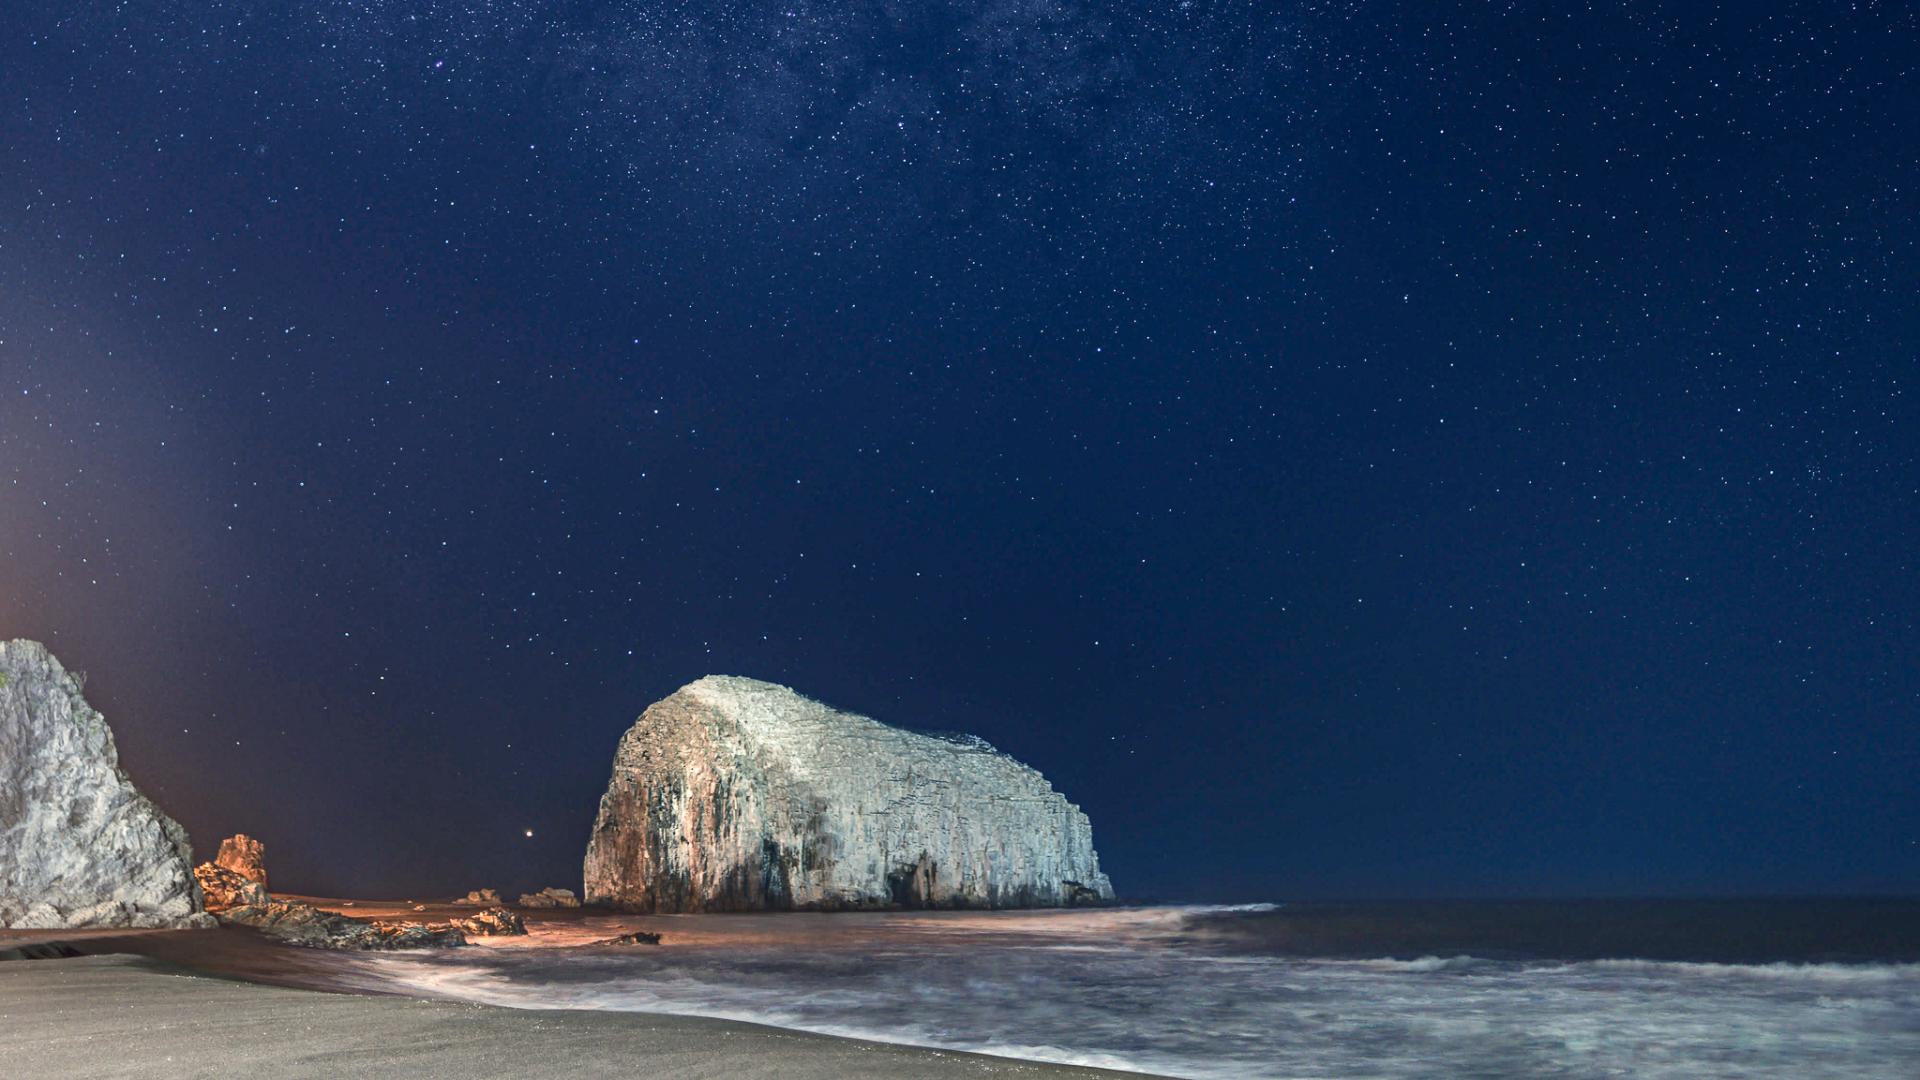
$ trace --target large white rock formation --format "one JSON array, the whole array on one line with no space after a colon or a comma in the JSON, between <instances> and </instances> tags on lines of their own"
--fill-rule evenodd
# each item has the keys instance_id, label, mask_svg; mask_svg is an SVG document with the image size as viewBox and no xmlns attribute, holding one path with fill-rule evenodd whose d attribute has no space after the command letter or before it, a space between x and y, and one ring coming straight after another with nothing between
<instances>
[{"instance_id":1,"label":"large white rock formation","mask_svg":"<svg viewBox=\"0 0 1920 1080\"><path fill-rule=\"evenodd\" d=\"M43 645L29 640L0 642L0 927L23 928L114 926L163 927L212 924L201 911L201 895L191 871L191 850L186 832L141 794L120 768L112 735L103 717L83 700L80 684Z\"/></svg>"},{"instance_id":2,"label":"large white rock formation","mask_svg":"<svg viewBox=\"0 0 1920 1080\"><path fill-rule=\"evenodd\" d=\"M648 708L620 742L584 864L587 902L650 912L901 907L1031 907L1110 901L1113 888L1099 869L1088 818L1036 772L977 740L953 740L911 733L823 705L782 686L745 678L709 675Z\"/></svg>"}]
</instances>

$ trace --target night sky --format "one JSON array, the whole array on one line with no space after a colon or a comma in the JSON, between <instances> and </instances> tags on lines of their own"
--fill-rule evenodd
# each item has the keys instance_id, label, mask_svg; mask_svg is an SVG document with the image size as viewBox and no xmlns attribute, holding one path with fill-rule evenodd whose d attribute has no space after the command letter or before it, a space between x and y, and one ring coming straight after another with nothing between
<instances>
[{"instance_id":1,"label":"night sky","mask_svg":"<svg viewBox=\"0 0 1920 1080\"><path fill-rule=\"evenodd\" d=\"M29 3L9 5L0 47L0 636L41 639L89 679L132 776L209 851L234 830L264 838L277 886L403 897L572 885L617 738L647 704L704 673L750 674L905 727L973 732L1038 768L1091 815L1104 868L1131 898L1254 900L1356 896L1861 892L1920 890L1920 401L1920 132L1915 9L1896 3L1095 3L1091 1Z\"/></svg>"}]
</instances>

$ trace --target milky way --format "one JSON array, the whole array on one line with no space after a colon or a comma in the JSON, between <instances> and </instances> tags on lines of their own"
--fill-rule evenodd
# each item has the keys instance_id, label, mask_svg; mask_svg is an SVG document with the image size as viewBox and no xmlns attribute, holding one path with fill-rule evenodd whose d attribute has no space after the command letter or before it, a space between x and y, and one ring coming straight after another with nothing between
<instances>
[{"instance_id":1,"label":"milky way","mask_svg":"<svg viewBox=\"0 0 1920 1080\"><path fill-rule=\"evenodd\" d=\"M237 830L267 839L278 878L309 889L405 892L570 885L616 739L645 704L710 671L781 681L837 706L983 737L1035 765L1087 811L1114 879L1159 898L1541 892L1888 890L1920 883L1915 596L1914 280L1919 279L1910 12L1759 4L1728 13L1400 4L1008 3L127 5L102 11L29 4L0 49L0 635L40 638L91 678L133 773L206 846Z\"/></svg>"}]
</instances>

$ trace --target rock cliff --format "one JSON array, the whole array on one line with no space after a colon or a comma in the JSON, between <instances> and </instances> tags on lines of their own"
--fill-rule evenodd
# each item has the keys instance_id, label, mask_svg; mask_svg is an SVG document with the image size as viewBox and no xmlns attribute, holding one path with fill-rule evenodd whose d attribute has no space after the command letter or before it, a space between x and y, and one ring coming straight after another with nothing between
<instances>
[{"instance_id":1,"label":"rock cliff","mask_svg":"<svg viewBox=\"0 0 1920 1080\"><path fill-rule=\"evenodd\" d=\"M979 742L918 735L825 706L782 686L744 678L709 675L648 708L618 744L609 788L602 800L584 864L586 902L649 913L739 910L1053 906L1111 900L1114 892L1099 868L1087 817L1035 771Z\"/></svg>"},{"instance_id":2,"label":"rock cliff","mask_svg":"<svg viewBox=\"0 0 1920 1080\"><path fill-rule=\"evenodd\" d=\"M212 925L202 911L201 894L194 877L187 833L143 796L120 768L112 735L103 717L82 698L81 685L42 644L30 641L0 642L0 926L47 928L103 926L163 927Z\"/></svg>"}]
</instances>

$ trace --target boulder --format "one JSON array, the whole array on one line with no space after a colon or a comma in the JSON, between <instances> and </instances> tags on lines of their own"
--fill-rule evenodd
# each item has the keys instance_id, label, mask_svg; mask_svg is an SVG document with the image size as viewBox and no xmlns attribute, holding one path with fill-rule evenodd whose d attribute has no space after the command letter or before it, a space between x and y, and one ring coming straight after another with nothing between
<instances>
[{"instance_id":1,"label":"boulder","mask_svg":"<svg viewBox=\"0 0 1920 1080\"><path fill-rule=\"evenodd\" d=\"M119 764L113 736L103 717L82 696L82 679L68 672L44 646L31 640L0 641L0 927L30 928L210 926L192 870L191 846L184 830L137 790Z\"/></svg>"},{"instance_id":2,"label":"boulder","mask_svg":"<svg viewBox=\"0 0 1920 1080\"><path fill-rule=\"evenodd\" d=\"M518 898L518 906L525 908L576 908L580 906L580 900L571 890L549 887L537 893L523 894Z\"/></svg>"},{"instance_id":3,"label":"boulder","mask_svg":"<svg viewBox=\"0 0 1920 1080\"><path fill-rule=\"evenodd\" d=\"M452 919L449 925L466 934L474 936L499 936L526 935L527 931L522 917L504 907L494 907L479 912L469 917Z\"/></svg>"},{"instance_id":4,"label":"boulder","mask_svg":"<svg viewBox=\"0 0 1920 1080\"><path fill-rule=\"evenodd\" d=\"M465 896L451 901L452 905L463 906L493 907L502 905L504 901L495 889L485 888L471 891Z\"/></svg>"},{"instance_id":5,"label":"boulder","mask_svg":"<svg viewBox=\"0 0 1920 1080\"><path fill-rule=\"evenodd\" d=\"M224 868L260 885L264 889L269 884L264 863L264 844L243 834L237 834L222 841L213 865Z\"/></svg>"},{"instance_id":6,"label":"boulder","mask_svg":"<svg viewBox=\"0 0 1920 1080\"><path fill-rule=\"evenodd\" d=\"M194 873L203 893L206 910L216 915L233 908L265 905L272 897L262 884L230 869L211 863L204 863L195 868Z\"/></svg>"},{"instance_id":7,"label":"boulder","mask_svg":"<svg viewBox=\"0 0 1920 1080\"><path fill-rule=\"evenodd\" d=\"M1112 901L1113 889L1098 865L1088 818L1035 771L974 738L919 735L825 706L783 686L743 678L708 676L649 707L620 741L586 855L584 873L587 903L643 912L803 909L1040 907Z\"/></svg>"}]
</instances>

